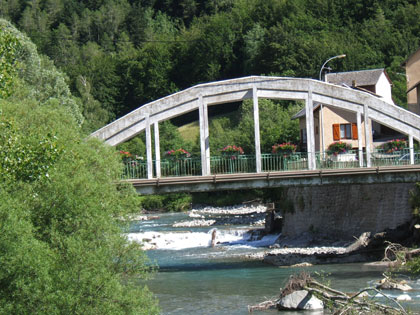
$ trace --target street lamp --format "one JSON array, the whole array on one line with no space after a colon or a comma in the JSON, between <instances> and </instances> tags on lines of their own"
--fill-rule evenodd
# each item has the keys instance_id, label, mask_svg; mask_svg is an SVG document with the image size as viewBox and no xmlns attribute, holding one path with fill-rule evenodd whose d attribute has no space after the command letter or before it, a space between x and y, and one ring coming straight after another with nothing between
<instances>
[{"instance_id":1,"label":"street lamp","mask_svg":"<svg viewBox=\"0 0 420 315\"><path fill-rule=\"evenodd\" d=\"M340 54L342 55L338 55L330 58L325 61L321 68L319 75L319 79L321 82L322 78L322 72L326 64L330 61L334 59L341 58L347 57L346 56L346 54Z\"/></svg>"}]
</instances>

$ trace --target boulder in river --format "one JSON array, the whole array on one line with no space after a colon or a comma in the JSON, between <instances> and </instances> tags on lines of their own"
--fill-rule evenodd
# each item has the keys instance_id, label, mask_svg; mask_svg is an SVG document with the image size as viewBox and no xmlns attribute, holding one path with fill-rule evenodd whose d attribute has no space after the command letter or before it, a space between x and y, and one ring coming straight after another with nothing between
<instances>
[{"instance_id":1,"label":"boulder in river","mask_svg":"<svg viewBox=\"0 0 420 315\"><path fill-rule=\"evenodd\" d=\"M280 310L320 310L324 308L323 302L305 290L297 290L279 299L277 303L277 309Z\"/></svg>"}]
</instances>

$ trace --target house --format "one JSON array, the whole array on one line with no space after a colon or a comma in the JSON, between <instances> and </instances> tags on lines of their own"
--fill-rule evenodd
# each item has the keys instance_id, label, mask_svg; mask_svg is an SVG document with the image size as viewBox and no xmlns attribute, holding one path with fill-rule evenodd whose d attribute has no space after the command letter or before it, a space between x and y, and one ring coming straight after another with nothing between
<instances>
[{"instance_id":1,"label":"house","mask_svg":"<svg viewBox=\"0 0 420 315\"><path fill-rule=\"evenodd\" d=\"M407 81L407 97L408 109L416 114L420 114L420 47L417 51L410 55L407 59L403 64L404 68L405 66Z\"/></svg>"},{"instance_id":2,"label":"house","mask_svg":"<svg viewBox=\"0 0 420 315\"><path fill-rule=\"evenodd\" d=\"M358 140L361 136L363 148L365 147L364 122L362 118L362 135L358 134L356 113L347 111L330 106L321 104L314 104L315 151L324 153L330 144L336 141L343 141L351 144L354 149L358 149ZM394 104L391 93L391 89L392 83L384 69L369 70L334 73L326 74L325 80L330 83L359 90L364 92L369 93L381 98L388 103ZM306 132L305 109L300 110L292 119L299 119L300 130L301 134L301 145L306 148ZM388 128L370 121L372 131L371 136L377 136L383 133L389 132Z\"/></svg>"}]
</instances>

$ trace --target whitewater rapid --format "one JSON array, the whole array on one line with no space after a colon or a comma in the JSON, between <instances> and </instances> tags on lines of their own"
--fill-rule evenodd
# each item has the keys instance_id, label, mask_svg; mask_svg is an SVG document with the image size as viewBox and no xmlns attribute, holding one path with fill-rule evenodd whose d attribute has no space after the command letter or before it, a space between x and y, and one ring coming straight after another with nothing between
<instances>
[{"instance_id":1,"label":"whitewater rapid","mask_svg":"<svg viewBox=\"0 0 420 315\"><path fill-rule=\"evenodd\" d=\"M127 234L128 239L139 243L143 245L145 249L157 249L178 250L199 247L211 247L212 235L214 230L213 228L205 232L194 232L190 231L170 232L159 232L151 231L136 233L131 233ZM237 246L246 247L244 246L255 247L268 246L273 244L280 235L269 235L265 236L260 239L255 239L249 231L248 229L216 229L216 247L221 246Z\"/></svg>"}]
</instances>

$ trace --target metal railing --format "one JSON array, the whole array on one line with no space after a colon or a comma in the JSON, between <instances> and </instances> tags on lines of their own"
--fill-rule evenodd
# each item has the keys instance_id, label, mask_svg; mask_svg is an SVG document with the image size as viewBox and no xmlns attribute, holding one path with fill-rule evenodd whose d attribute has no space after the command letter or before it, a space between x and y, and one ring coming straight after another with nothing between
<instances>
[{"instance_id":1,"label":"metal railing","mask_svg":"<svg viewBox=\"0 0 420 315\"><path fill-rule=\"evenodd\" d=\"M256 160L255 155L233 155L231 156L212 156L210 160L210 171L212 175L223 174L248 173L256 173ZM305 152L296 152L287 154L261 154L262 172L308 170L308 154ZM200 158L184 158L186 159L173 160L165 159L161 160L161 177L167 177L192 176L198 176L202 175L202 167ZM352 150L342 154L315 153L316 169L333 169L356 168L360 167L358 151ZM410 152L408 148L403 150L392 152L386 152L383 150L374 150L371 154L371 166L389 166L410 165ZM122 179L134 179L147 178L147 162L138 160L126 160L124 164ZM420 150L414 153L414 164L420 164ZM363 153L363 167L366 167L366 153ZM156 176L156 164L153 160L153 176Z\"/></svg>"},{"instance_id":2,"label":"metal railing","mask_svg":"<svg viewBox=\"0 0 420 315\"><path fill-rule=\"evenodd\" d=\"M123 168L122 179L132 179L143 178L147 178L147 162L139 160L134 160L128 159L123 162L124 167Z\"/></svg>"},{"instance_id":3,"label":"metal railing","mask_svg":"<svg viewBox=\"0 0 420 315\"><path fill-rule=\"evenodd\" d=\"M303 170L308 169L308 162L307 153L295 152L296 153L282 154L262 154L262 171L266 172L273 171Z\"/></svg>"},{"instance_id":4,"label":"metal railing","mask_svg":"<svg viewBox=\"0 0 420 315\"><path fill-rule=\"evenodd\" d=\"M186 158L184 159L174 160L166 159L161 161L161 177L186 176L198 176L202 175L201 158ZM156 167L154 162L154 169Z\"/></svg>"},{"instance_id":5,"label":"metal railing","mask_svg":"<svg viewBox=\"0 0 420 315\"><path fill-rule=\"evenodd\" d=\"M351 168L355 168L360 167L359 163L358 150L350 150L343 154L329 154L326 152L321 153L319 152L315 153L316 161L316 169L336 169Z\"/></svg>"},{"instance_id":6,"label":"metal railing","mask_svg":"<svg viewBox=\"0 0 420 315\"><path fill-rule=\"evenodd\" d=\"M256 172L256 162L255 155L229 155L227 156L215 156L210 158L210 164L211 174L224 174L245 173L252 173Z\"/></svg>"}]
</instances>

